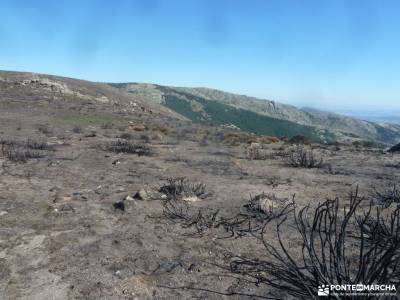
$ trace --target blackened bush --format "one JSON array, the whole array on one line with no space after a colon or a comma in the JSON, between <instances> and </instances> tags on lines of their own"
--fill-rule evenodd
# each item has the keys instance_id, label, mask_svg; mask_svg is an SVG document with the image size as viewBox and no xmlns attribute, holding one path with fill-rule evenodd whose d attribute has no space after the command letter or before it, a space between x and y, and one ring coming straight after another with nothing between
<instances>
[{"instance_id":1,"label":"blackened bush","mask_svg":"<svg viewBox=\"0 0 400 300\"><path fill-rule=\"evenodd\" d=\"M7 146L10 147L10 146L12 147L19 146L20 144L20 142L13 139L7 138L2 138L4 137L0 138L0 144L3 148Z\"/></svg>"},{"instance_id":2,"label":"blackened bush","mask_svg":"<svg viewBox=\"0 0 400 300\"><path fill-rule=\"evenodd\" d=\"M318 157L312 149L307 149L303 146L301 145L297 145L296 147L286 152L284 157L287 164L293 167L298 168L318 168L322 167L323 163L323 159Z\"/></svg>"},{"instance_id":3,"label":"blackened bush","mask_svg":"<svg viewBox=\"0 0 400 300\"><path fill-rule=\"evenodd\" d=\"M195 196L201 198L208 196L206 192L206 185L200 182L192 183L185 177L180 177L176 178L167 178L167 184L163 185L159 190L159 191L167 196L167 199L176 199L180 197L190 197Z\"/></svg>"},{"instance_id":4,"label":"blackened bush","mask_svg":"<svg viewBox=\"0 0 400 300\"><path fill-rule=\"evenodd\" d=\"M45 157L44 156L48 153L44 151L54 151L54 146L50 145L45 142L32 139L29 139L25 141L19 141L11 139L2 138L0 141L1 148L0 149L1 154L7 158L11 161L18 162L25 162L29 159ZM38 149L40 151L34 151Z\"/></svg>"},{"instance_id":5,"label":"blackened bush","mask_svg":"<svg viewBox=\"0 0 400 300\"><path fill-rule=\"evenodd\" d=\"M215 226L219 212L219 210L203 208L195 208L191 207L184 201L178 201L175 199L171 199L171 200L163 202L163 216L170 221L181 224L182 227L187 228L192 227L196 229L196 235L201 236L209 229Z\"/></svg>"},{"instance_id":6,"label":"blackened bush","mask_svg":"<svg viewBox=\"0 0 400 300\"><path fill-rule=\"evenodd\" d=\"M2 150L4 156L5 155L10 161L17 162L25 162L29 159L38 158L43 158L41 157L45 156L37 151L34 151L29 149L17 147L9 147L7 148Z\"/></svg>"},{"instance_id":7,"label":"blackened bush","mask_svg":"<svg viewBox=\"0 0 400 300\"><path fill-rule=\"evenodd\" d=\"M136 145L128 141L120 139L117 140L112 142L107 146L107 150L117 153L123 153L136 154L139 156L150 156L151 152L149 147L145 145Z\"/></svg>"},{"instance_id":8,"label":"blackened bush","mask_svg":"<svg viewBox=\"0 0 400 300\"><path fill-rule=\"evenodd\" d=\"M54 146L47 143L46 142L32 139L28 139L26 142L26 147L30 149L37 150L54 150Z\"/></svg>"},{"instance_id":9,"label":"blackened bush","mask_svg":"<svg viewBox=\"0 0 400 300\"><path fill-rule=\"evenodd\" d=\"M375 187L373 192L371 196L377 203L383 205L384 207L388 207L393 203L400 204L400 190L396 184L397 183L392 183L385 187L386 188L379 189Z\"/></svg>"},{"instance_id":10,"label":"blackened bush","mask_svg":"<svg viewBox=\"0 0 400 300\"><path fill-rule=\"evenodd\" d=\"M288 224L285 217L276 224L277 245L265 236L268 226L264 227L262 240L267 255L265 259L234 256L231 260L230 271L248 280L252 281L258 286L264 284L271 287L276 291L290 295L297 299L317 299L316 292L319 285L357 284L398 284L400 279L400 206L393 210L384 216L382 208L374 209L371 201L368 206L360 207L365 198L359 197L357 192L350 194L350 204L341 211L338 199L325 201L312 210L308 206L293 214L297 237L300 242L297 248L293 249L282 235L285 231L281 227ZM371 299L366 296L359 299Z\"/></svg>"}]
</instances>

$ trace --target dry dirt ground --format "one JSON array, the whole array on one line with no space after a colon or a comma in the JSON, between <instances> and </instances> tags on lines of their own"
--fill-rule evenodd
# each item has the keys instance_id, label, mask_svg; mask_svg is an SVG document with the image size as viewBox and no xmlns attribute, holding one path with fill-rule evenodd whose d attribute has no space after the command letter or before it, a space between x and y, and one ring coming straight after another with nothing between
<instances>
[{"instance_id":1,"label":"dry dirt ground","mask_svg":"<svg viewBox=\"0 0 400 300\"><path fill-rule=\"evenodd\" d=\"M223 130L194 124L148 107L132 112L114 104L71 98L40 96L36 93L21 92L21 87L10 88L3 83L0 100L0 136L2 140L24 141L29 138L53 145L53 149L37 151L43 155L23 162L12 161L3 154L0 159L0 299L247 299L243 294L266 296L269 289L248 283L223 270L229 263L228 254L262 258L266 254L259 240L251 236L220 238L222 233L210 229L200 237L194 234L194 228L185 228L163 217L163 199L156 191L171 177L186 177L192 182L201 182L206 185L207 197L188 205L218 209L228 215L240 209L250 198L263 192L286 198L295 197L296 206L313 205L328 198L346 198L348 193L358 185L361 195L368 195L373 187L399 180L400 156L388 154L380 150L368 150L345 146L316 147L316 151L331 167L312 169L292 168L280 159L272 157L264 160L251 160L246 157L246 144L231 145L220 136L228 134ZM124 134L129 134L129 142L147 145L151 152L150 156L111 152L106 146ZM125 211L115 208L113 204L135 194L142 189L157 196L124 200ZM289 146L281 142L264 146L268 154Z\"/></svg>"}]
</instances>

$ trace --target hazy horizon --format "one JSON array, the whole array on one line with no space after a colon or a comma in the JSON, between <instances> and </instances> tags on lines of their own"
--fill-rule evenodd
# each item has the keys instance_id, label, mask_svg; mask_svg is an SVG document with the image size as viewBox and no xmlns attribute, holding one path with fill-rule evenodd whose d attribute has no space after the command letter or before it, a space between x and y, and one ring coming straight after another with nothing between
<instances>
[{"instance_id":1,"label":"hazy horizon","mask_svg":"<svg viewBox=\"0 0 400 300\"><path fill-rule=\"evenodd\" d=\"M299 107L306 106L329 111L399 111L400 80L400 63L397 57L400 47L397 37L400 27L400 19L397 12L400 6L397 1L337 1L331 2L305 1L300 4L292 1L248 1L244 2L220 1L165 1L161 0L133 1L70 1L66 2L44 1L5 1L0 2L0 69L52 74L94 81L113 82L144 82L178 86L202 86L294 105Z\"/></svg>"}]
</instances>

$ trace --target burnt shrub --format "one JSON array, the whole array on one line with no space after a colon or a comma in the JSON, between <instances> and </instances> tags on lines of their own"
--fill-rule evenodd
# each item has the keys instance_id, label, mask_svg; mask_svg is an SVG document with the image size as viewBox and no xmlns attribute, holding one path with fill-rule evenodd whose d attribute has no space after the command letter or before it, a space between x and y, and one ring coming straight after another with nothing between
<instances>
[{"instance_id":1,"label":"burnt shrub","mask_svg":"<svg viewBox=\"0 0 400 300\"><path fill-rule=\"evenodd\" d=\"M30 149L37 150L45 150L52 151L54 150L54 146L47 143L43 141L31 139L31 138L26 141L26 147Z\"/></svg>"},{"instance_id":2,"label":"burnt shrub","mask_svg":"<svg viewBox=\"0 0 400 300\"><path fill-rule=\"evenodd\" d=\"M297 168L319 168L323 166L323 159L317 156L313 150L311 149L307 149L303 146L301 145L297 145L296 147L289 150L285 153L284 159L288 165Z\"/></svg>"},{"instance_id":3,"label":"burnt shrub","mask_svg":"<svg viewBox=\"0 0 400 300\"><path fill-rule=\"evenodd\" d=\"M48 151L55 151L54 146L46 143L47 142L36 140L31 138L25 141L19 141L11 139L3 138L0 141L1 148L0 149L0 153L4 156L11 161L16 162L25 162L30 159L39 158L45 157L48 153Z\"/></svg>"},{"instance_id":4,"label":"burnt shrub","mask_svg":"<svg viewBox=\"0 0 400 300\"><path fill-rule=\"evenodd\" d=\"M205 207L196 207L189 205L187 201L179 201L175 196L163 202L163 217L173 223L178 224L185 228L194 228L196 236L201 236L209 230L212 230L218 239L240 238L247 235L259 238L266 223L270 222L275 219L281 218L293 211L294 203L294 198L291 200L278 198L273 194L265 194L263 193L252 198L235 213L230 215L223 214L220 209Z\"/></svg>"},{"instance_id":5,"label":"burnt shrub","mask_svg":"<svg viewBox=\"0 0 400 300\"><path fill-rule=\"evenodd\" d=\"M374 187L374 191L372 193L371 197L379 204L385 206L383 207L388 207L393 203L400 204L400 188L395 184L397 183L392 183L383 188L378 188Z\"/></svg>"},{"instance_id":6,"label":"burnt shrub","mask_svg":"<svg viewBox=\"0 0 400 300\"><path fill-rule=\"evenodd\" d=\"M1 137L0 140L0 144L3 148L7 146L13 146L11 147L19 146L20 144L20 142L10 138Z\"/></svg>"},{"instance_id":7,"label":"burnt shrub","mask_svg":"<svg viewBox=\"0 0 400 300\"><path fill-rule=\"evenodd\" d=\"M199 182L195 182L193 183L188 179L184 177L179 177L177 178L166 178L167 183L160 187L159 191L167 196L167 199L176 199L184 197L193 197L204 198L210 195L206 193L206 184Z\"/></svg>"},{"instance_id":8,"label":"burnt shrub","mask_svg":"<svg viewBox=\"0 0 400 300\"><path fill-rule=\"evenodd\" d=\"M196 235L201 237L207 230L213 228L215 226L219 212L219 210L207 208L195 208L190 206L184 201L178 201L174 199L163 202L163 217L175 224L181 224L182 227L187 228L194 228Z\"/></svg>"},{"instance_id":9,"label":"burnt shrub","mask_svg":"<svg viewBox=\"0 0 400 300\"><path fill-rule=\"evenodd\" d=\"M25 148L19 147L7 147L2 149L2 154L6 157L11 161L16 162L25 162L30 159L37 158L41 158L45 156L40 152Z\"/></svg>"},{"instance_id":10,"label":"burnt shrub","mask_svg":"<svg viewBox=\"0 0 400 300\"><path fill-rule=\"evenodd\" d=\"M137 145L125 140L119 139L117 140L112 142L107 145L107 150L117 153L121 153L136 154L139 156L150 156L151 152L149 147L145 145Z\"/></svg>"},{"instance_id":11,"label":"burnt shrub","mask_svg":"<svg viewBox=\"0 0 400 300\"><path fill-rule=\"evenodd\" d=\"M382 208L374 208L372 202L363 206L364 198L358 196L357 192L350 194L349 204L342 209L338 199L324 201L312 209L308 206L294 211L294 220L289 220L285 217L276 222L275 233L276 239L267 238L266 232L271 232L267 222L263 230L262 242L266 252L264 257L251 258L233 255L228 269L236 275L254 284L258 287L265 285L273 288L272 295L287 299L289 295L297 299L316 299L316 288L322 285L355 284L361 283L368 284L398 284L400 277L399 267L400 255L400 207L384 214ZM286 237L288 228L294 227L296 236ZM361 299L372 299L367 296Z\"/></svg>"}]
</instances>

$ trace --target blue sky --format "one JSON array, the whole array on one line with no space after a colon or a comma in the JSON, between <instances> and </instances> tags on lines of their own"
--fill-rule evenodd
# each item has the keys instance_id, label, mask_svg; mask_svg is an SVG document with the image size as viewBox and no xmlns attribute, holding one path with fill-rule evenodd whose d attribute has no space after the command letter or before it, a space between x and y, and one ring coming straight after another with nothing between
<instances>
[{"instance_id":1,"label":"blue sky","mask_svg":"<svg viewBox=\"0 0 400 300\"><path fill-rule=\"evenodd\" d=\"M270 99L292 104L334 110L400 110L400 1L368 0L353 1L261 0L129 0L72 0L66 1L24 0L0 0L0 69L39 72L99 81L124 82L128 81L145 82L183 86L203 86Z\"/></svg>"}]
</instances>

